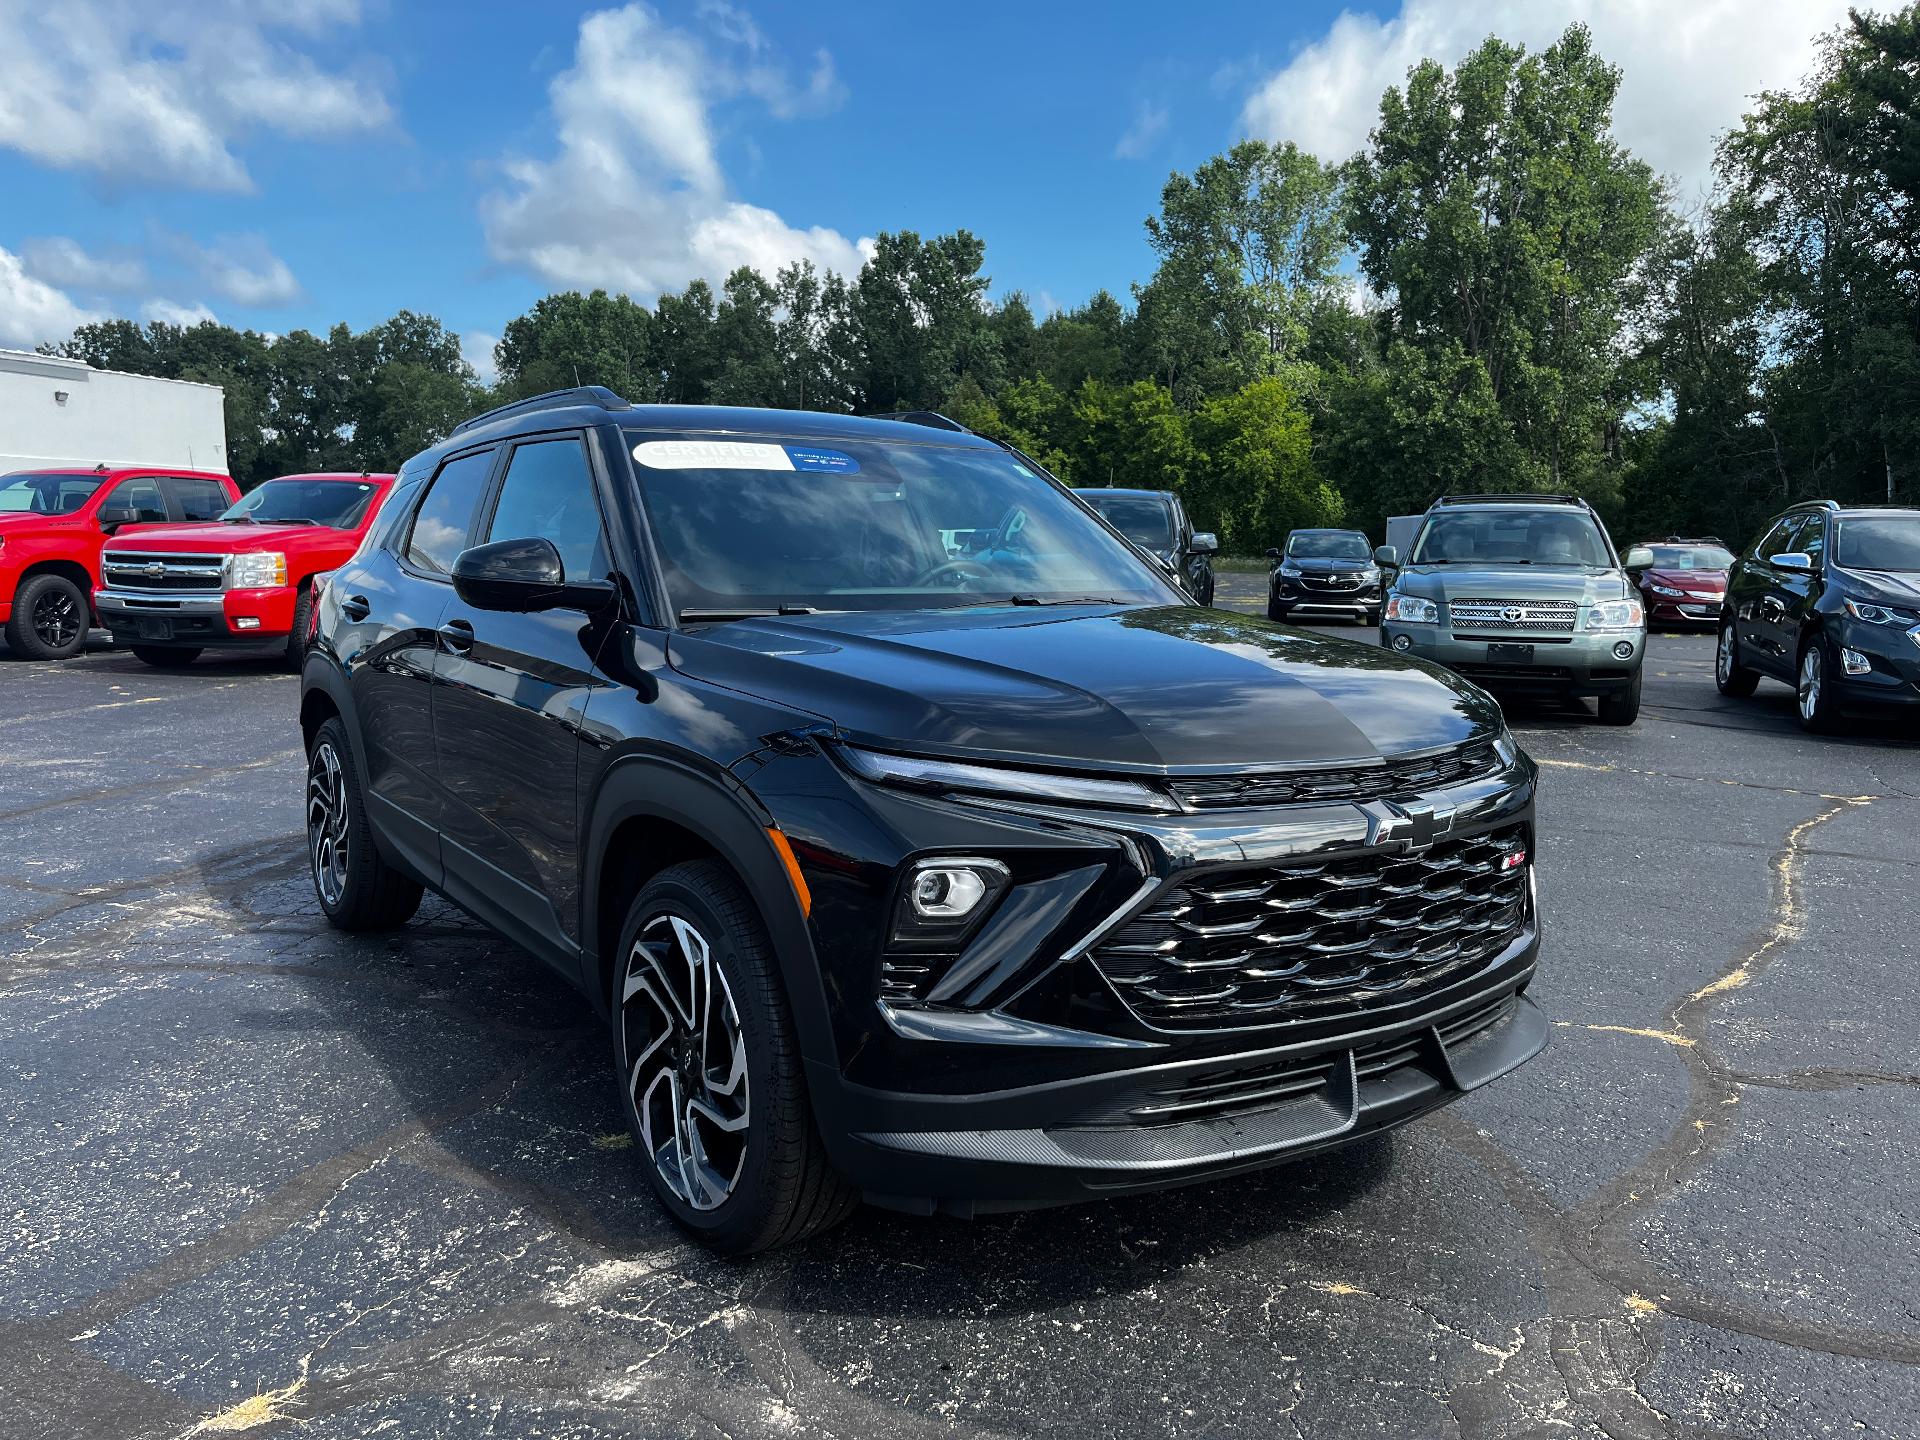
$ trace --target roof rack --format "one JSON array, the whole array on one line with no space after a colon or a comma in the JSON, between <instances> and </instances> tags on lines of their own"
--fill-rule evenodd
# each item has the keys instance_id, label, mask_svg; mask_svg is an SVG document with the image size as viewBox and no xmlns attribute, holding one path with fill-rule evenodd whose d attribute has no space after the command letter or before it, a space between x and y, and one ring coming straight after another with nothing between
<instances>
[{"instance_id":1,"label":"roof rack","mask_svg":"<svg viewBox=\"0 0 1920 1440\"><path fill-rule=\"evenodd\" d=\"M494 407L459 423L449 433L450 437L511 415L575 406L592 406L611 411L632 409L631 403L610 389L599 385L586 385L552 391Z\"/></svg>"},{"instance_id":2,"label":"roof rack","mask_svg":"<svg viewBox=\"0 0 1920 1440\"><path fill-rule=\"evenodd\" d=\"M1552 493L1505 493L1501 494L1466 494L1444 495L1433 501L1435 506L1457 504L1517 503L1532 504L1536 503L1561 504L1583 508L1591 508L1581 496Z\"/></svg>"},{"instance_id":3,"label":"roof rack","mask_svg":"<svg viewBox=\"0 0 1920 1440\"><path fill-rule=\"evenodd\" d=\"M864 417L913 424L952 432L974 434L968 427L937 412L929 410L907 410L903 411L877 413Z\"/></svg>"}]
</instances>

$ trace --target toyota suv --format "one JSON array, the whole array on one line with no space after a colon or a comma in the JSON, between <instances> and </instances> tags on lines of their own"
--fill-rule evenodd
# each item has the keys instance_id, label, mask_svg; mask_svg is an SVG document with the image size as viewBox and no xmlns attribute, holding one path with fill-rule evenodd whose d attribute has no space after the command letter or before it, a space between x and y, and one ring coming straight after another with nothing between
<instances>
[{"instance_id":1,"label":"toyota suv","mask_svg":"<svg viewBox=\"0 0 1920 1440\"><path fill-rule=\"evenodd\" d=\"M279 647L297 669L309 634L315 581L355 552L395 477L361 472L296 474L268 480L222 513L216 522L135 535L107 543L101 561L102 584L94 603L102 623L143 662L162 668L188 665L207 648Z\"/></svg>"},{"instance_id":2,"label":"toyota suv","mask_svg":"<svg viewBox=\"0 0 1920 1440\"><path fill-rule=\"evenodd\" d=\"M619 1089L644 1178L677 1221L716 1249L748 1252L824 1229L858 1203L967 1215L1200 1181L1337 1145L1405 1121L1511 1070L1542 1048L1546 1026L1527 996L1539 939L1532 872L1535 770L1481 690L1387 652L1200 607L1029 458L969 432L829 414L635 405L591 386L497 408L407 463L367 542L326 584L303 674L307 853L320 908L350 931L403 924L431 888L512 938L585 992L607 1021Z\"/></svg>"},{"instance_id":3,"label":"toyota suv","mask_svg":"<svg viewBox=\"0 0 1920 1440\"><path fill-rule=\"evenodd\" d=\"M91 597L99 583L100 552L110 536L133 533L133 527L213 519L239 497L231 477L218 473L103 465L90 469L48 469L0 475L0 619L10 651L17 657L42 660L65 659L80 652L94 617Z\"/></svg>"},{"instance_id":4,"label":"toyota suv","mask_svg":"<svg viewBox=\"0 0 1920 1440\"><path fill-rule=\"evenodd\" d=\"M1630 726L1639 715L1646 637L1644 607L1626 570L1649 567L1653 558L1643 549L1630 550L1624 566L1599 519L1582 499L1564 495L1465 495L1440 498L1426 513L1405 556L1389 545L1375 552L1381 566L1395 568L1382 619L1382 642L1395 652L1436 662L1491 688L1570 698L1595 696L1602 722Z\"/></svg>"}]
</instances>

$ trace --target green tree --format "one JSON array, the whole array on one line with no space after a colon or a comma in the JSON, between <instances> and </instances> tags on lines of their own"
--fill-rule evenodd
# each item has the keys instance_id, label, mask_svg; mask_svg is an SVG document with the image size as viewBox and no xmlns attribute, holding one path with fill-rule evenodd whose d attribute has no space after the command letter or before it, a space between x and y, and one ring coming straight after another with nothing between
<instances>
[{"instance_id":1,"label":"green tree","mask_svg":"<svg viewBox=\"0 0 1920 1440\"><path fill-rule=\"evenodd\" d=\"M1267 377L1205 402L1192 417L1193 444L1198 453L1186 494L1197 526L1214 530L1228 551L1248 552L1278 543L1292 527L1338 524L1345 513L1341 495L1321 478L1314 464L1310 418L1282 377Z\"/></svg>"},{"instance_id":2,"label":"green tree","mask_svg":"<svg viewBox=\"0 0 1920 1440\"><path fill-rule=\"evenodd\" d=\"M588 294L572 291L548 295L506 325L496 352L501 396L512 399L582 384L602 384L636 403L656 400L661 392L652 349L653 315L627 296L596 290Z\"/></svg>"}]
</instances>

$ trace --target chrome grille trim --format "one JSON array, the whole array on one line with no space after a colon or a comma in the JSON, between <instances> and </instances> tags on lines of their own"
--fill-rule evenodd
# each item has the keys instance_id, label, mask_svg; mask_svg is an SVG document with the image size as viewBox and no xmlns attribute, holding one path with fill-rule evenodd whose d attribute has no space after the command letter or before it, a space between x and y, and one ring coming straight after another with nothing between
<instances>
[{"instance_id":1,"label":"chrome grille trim","mask_svg":"<svg viewBox=\"0 0 1920 1440\"><path fill-rule=\"evenodd\" d=\"M102 578L108 588L119 590L166 592L221 590L224 571L222 555L149 552L126 552L107 550L102 555Z\"/></svg>"},{"instance_id":2,"label":"chrome grille trim","mask_svg":"<svg viewBox=\"0 0 1920 1440\"><path fill-rule=\"evenodd\" d=\"M1579 605L1571 601L1531 601L1464 597L1446 602L1452 631L1519 633L1571 634L1576 627Z\"/></svg>"}]
</instances>

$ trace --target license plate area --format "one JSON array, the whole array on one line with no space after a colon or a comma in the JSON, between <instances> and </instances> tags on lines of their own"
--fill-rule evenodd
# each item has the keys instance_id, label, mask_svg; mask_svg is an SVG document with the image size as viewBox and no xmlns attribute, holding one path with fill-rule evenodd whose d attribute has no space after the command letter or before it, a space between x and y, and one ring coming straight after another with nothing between
<instances>
[{"instance_id":1,"label":"license plate area","mask_svg":"<svg viewBox=\"0 0 1920 1440\"><path fill-rule=\"evenodd\" d=\"M1517 665L1529 665L1533 662L1535 646L1531 644L1505 643L1489 643L1487 647L1487 659L1490 664Z\"/></svg>"},{"instance_id":2,"label":"license plate area","mask_svg":"<svg viewBox=\"0 0 1920 1440\"><path fill-rule=\"evenodd\" d=\"M139 617L136 622L136 635L143 640L171 640L174 636L174 625L171 619L148 617Z\"/></svg>"}]
</instances>

